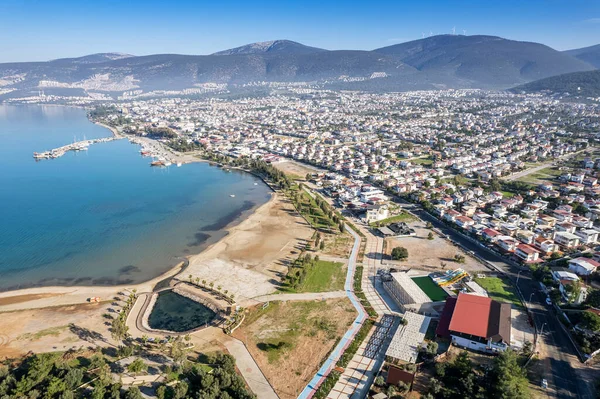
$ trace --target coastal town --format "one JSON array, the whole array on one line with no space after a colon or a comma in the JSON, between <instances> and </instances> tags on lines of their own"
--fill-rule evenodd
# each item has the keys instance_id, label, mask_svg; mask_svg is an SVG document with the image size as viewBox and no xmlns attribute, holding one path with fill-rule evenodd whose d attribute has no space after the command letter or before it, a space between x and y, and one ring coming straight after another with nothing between
<instances>
[{"instance_id":1,"label":"coastal town","mask_svg":"<svg viewBox=\"0 0 600 399\"><path fill-rule=\"evenodd\" d=\"M202 382L218 378L224 388L226 373L237 397L280 398L452 398L456 397L567 398L595 398L600 372L596 363L600 352L600 105L593 99L575 102L555 96L464 89L376 94L364 92L322 90L308 85L280 84L266 96L204 97L196 93L149 98L134 94L89 108L90 120L110 127L117 136L128 138L153 168L185 167L187 163L206 162L225 171L240 170L251 173L273 189L272 199L203 253L190 256L173 271L136 287L41 287L0 294L0 312L7 312L3 323L16 323L18 318L40 318L50 323L43 328L27 326L0 336L0 356L22 355L27 347L78 350L116 346L106 385L137 386L144 397L183 397L199 375ZM183 327L177 313L200 304L210 317ZM219 354L189 369L184 366L186 355L227 351L238 367ZM73 387L94 392L95 370ZM60 308L67 321L52 321L50 306ZM149 355L159 353L166 358L160 361Z\"/></svg>"}]
</instances>

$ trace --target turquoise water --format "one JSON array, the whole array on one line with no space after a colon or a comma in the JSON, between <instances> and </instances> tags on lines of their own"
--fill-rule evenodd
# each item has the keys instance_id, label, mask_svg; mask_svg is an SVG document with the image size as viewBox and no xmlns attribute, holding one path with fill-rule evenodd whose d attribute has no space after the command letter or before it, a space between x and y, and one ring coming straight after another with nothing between
<instances>
[{"instance_id":1,"label":"turquoise water","mask_svg":"<svg viewBox=\"0 0 600 399\"><path fill-rule=\"evenodd\" d=\"M198 328L212 321L216 315L212 310L201 304L169 290L160 292L153 309L148 319L148 323L151 328L176 332L183 332Z\"/></svg>"},{"instance_id":2,"label":"turquoise water","mask_svg":"<svg viewBox=\"0 0 600 399\"><path fill-rule=\"evenodd\" d=\"M137 283L158 276L179 262L181 256L197 253L222 237L226 226L244 217L270 198L270 191L258 178L243 172L227 172L206 163L187 164L181 167L153 168L149 166L150 159L141 157L138 146L123 140L91 145L87 152L69 152L61 158L36 162L32 157L33 151L42 151L70 143L75 139L106 137L112 135L109 131L88 121L84 110L63 107L23 106L0 106L0 291L42 285L105 285Z\"/></svg>"}]
</instances>

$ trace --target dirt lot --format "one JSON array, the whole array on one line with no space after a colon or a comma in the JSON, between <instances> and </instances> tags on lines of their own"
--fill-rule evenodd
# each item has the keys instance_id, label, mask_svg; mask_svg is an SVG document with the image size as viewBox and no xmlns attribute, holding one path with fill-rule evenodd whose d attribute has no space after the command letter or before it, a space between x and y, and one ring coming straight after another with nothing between
<instances>
[{"instance_id":1,"label":"dirt lot","mask_svg":"<svg viewBox=\"0 0 600 399\"><path fill-rule=\"evenodd\" d=\"M66 350L72 348L86 347L92 345L92 341L102 345L102 338L110 339L109 326L105 325L108 320L101 316L113 307L108 302L100 304L86 304L65 306L0 313L0 359L17 357L31 351L36 352L46 352L56 350ZM71 322L77 327L70 327Z\"/></svg>"},{"instance_id":2,"label":"dirt lot","mask_svg":"<svg viewBox=\"0 0 600 399\"><path fill-rule=\"evenodd\" d=\"M336 300L301 302L273 302L264 310L259 306L251 309L241 328L234 333L235 337L242 340L281 399L294 399L315 373L324 357L332 348L338 337L343 335L357 314L348 299L336 299Z\"/></svg>"},{"instance_id":3,"label":"dirt lot","mask_svg":"<svg viewBox=\"0 0 600 399\"><path fill-rule=\"evenodd\" d=\"M319 172L319 169L293 161L284 161L273 164L276 168L293 177L304 179L308 173L315 173Z\"/></svg>"},{"instance_id":4,"label":"dirt lot","mask_svg":"<svg viewBox=\"0 0 600 399\"><path fill-rule=\"evenodd\" d=\"M417 235L412 237L392 238L386 238L385 250L386 262L390 264L391 252L394 247L401 246L407 248L409 256L407 260L397 263L403 268L413 268L431 271L438 270L442 270L441 263L446 263L446 270L451 269L462 268L468 272L473 272L483 270L487 270L479 261L465 253L461 248L453 245L448 241L433 233L434 239L429 241L428 234L432 231L425 227L425 222L419 221L414 221L407 224L414 229ZM465 263L461 264L455 262L453 258L457 253L465 256Z\"/></svg>"},{"instance_id":5,"label":"dirt lot","mask_svg":"<svg viewBox=\"0 0 600 399\"><path fill-rule=\"evenodd\" d=\"M202 253L191 258L190 265L180 276L180 280L187 280L189 275L211 282L234 294L237 301L246 304L250 298L274 292L287 272L287 268L313 234L313 230L296 212L292 204L280 194L275 194L273 199L263 206L239 225L231 229L229 235Z\"/></svg>"}]
</instances>

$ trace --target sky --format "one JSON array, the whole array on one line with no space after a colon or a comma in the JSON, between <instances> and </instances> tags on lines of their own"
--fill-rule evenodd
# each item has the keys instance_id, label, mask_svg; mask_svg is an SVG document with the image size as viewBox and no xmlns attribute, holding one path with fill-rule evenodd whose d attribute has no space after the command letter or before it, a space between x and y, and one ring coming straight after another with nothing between
<instances>
[{"instance_id":1,"label":"sky","mask_svg":"<svg viewBox=\"0 0 600 399\"><path fill-rule=\"evenodd\" d=\"M139 55L163 53L206 54L254 42L281 39L294 40L307 45L329 49L348 49L369 50L437 34L451 33L454 26L457 34L481 34L501 36L509 39L539 42L561 50L600 44L600 0L413 0L372 1L282 0L246 1L162 0L0 0L0 62L40 61L103 52L118 52Z\"/></svg>"}]
</instances>

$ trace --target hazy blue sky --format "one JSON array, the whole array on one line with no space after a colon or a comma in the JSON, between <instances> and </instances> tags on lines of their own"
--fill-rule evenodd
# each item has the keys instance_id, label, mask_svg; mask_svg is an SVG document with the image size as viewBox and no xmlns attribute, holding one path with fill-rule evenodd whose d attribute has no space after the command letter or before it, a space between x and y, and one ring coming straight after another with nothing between
<instances>
[{"instance_id":1,"label":"hazy blue sky","mask_svg":"<svg viewBox=\"0 0 600 399\"><path fill-rule=\"evenodd\" d=\"M266 1L218 1L90 0L0 0L0 62L44 60L103 52L121 52L139 55L161 53L205 54L257 41L288 39L327 49L371 49L420 38L425 34L449 33L454 25L457 33L496 35L512 39L540 42L560 50L586 46L600 43L600 0L467 0L357 1L351 0L332 2L324 0L295 2L288 0Z\"/></svg>"}]
</instances>

